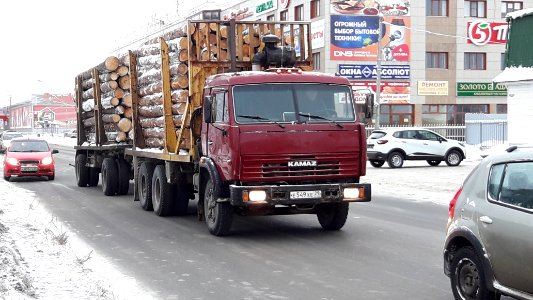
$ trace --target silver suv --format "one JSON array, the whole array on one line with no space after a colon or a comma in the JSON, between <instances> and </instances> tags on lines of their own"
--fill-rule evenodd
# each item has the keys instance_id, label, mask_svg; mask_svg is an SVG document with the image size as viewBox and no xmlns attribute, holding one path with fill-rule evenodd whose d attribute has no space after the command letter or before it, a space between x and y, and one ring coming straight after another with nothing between
<instances>
[{"instance_id":1,"label":"silver suv","mask_svg":"<svg viewBox=\"0 0 533 300\"><path fill-rule=\"evenodd\" d=\"M490 155L483 159L480 163L469 175L450 203L447 233L444 249L444 272L450 278L452 291L456 299L498 299L501 294L523 299L533 299L533 149L513 146L504 153Z\"/></svg>"},{"instance_id":2,"label":"silver suv","mask_svg":"<svg viewBox=\"0 0 533 300\"><path fill-rule=\"evenodd\" d=\"M466 157L466 152L464 144L455 140L445 138L433 131L421 128L400 128L396 129L374 130L367 140L367 157L373 167L380 168L386 161L391 168L399 168L403 166L404 160L426 160L430 166L437 166L444 160L448 166L458 166Z\"/></svg>"}]
</instances>

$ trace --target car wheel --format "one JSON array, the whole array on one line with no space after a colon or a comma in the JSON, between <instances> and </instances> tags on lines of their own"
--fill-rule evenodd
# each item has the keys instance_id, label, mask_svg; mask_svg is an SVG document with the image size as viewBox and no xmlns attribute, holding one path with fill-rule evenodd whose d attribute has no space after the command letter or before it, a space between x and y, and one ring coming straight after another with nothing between
<instances>
[{"instance_id":1,"label":"car wheel","mask_svg":"<svg viewBox=\"0 0 533 300\"><path fill-rule=\"evenodd\" d=\"M4 176L4 180L9 182L11 177L9 176Z\"/></svg>"},{"instance_id":2,"label":"car wheel","mask_svg":"<svg viewBox=\"0 0 533 300\"><path fill-rule=\"evenodd\" d=\"M232 207L229 203L225 202L217 202L215 198L214 191L214 186L212 180L208 179L205 185L204 198L204 207L205 219L208 229L210 233L216 236L220 236L227 235L230 231L233 219L233 211Z\"/></svg>"},{"instance_id":3,"label":"car wheel","mask_svg":"<svg viewBox=\"0 0 533 300\"><path fill-rule=\"evenodd\" d=\"M382 167L384 165L385 161L375 160L371 160L370 163L373 167L378 168Z\"/></svg>"},{"instance_id":4,"label":"car wheel","mask_svg":"<svg viewBox=\"0 0 533 300\"><path fill-rule=\"evenodd\" d=\"M431 166L437 166L442 162L439 160L427 160L428 164Z\"/></svg>"},{"instance_id":5,"label":"car wheel","mask_svg":"<svg viewBox=\"0 0 533 300\"><path fill-rule=\"evenodd\" d=\"M387 161L390 168L401 168L403 165L404 159L403 155L399 152L393 152L389 154Z\"/></svg>"},{"instance_id":6,"label":"car wheel","mask_svg":"<svg viewBox=\"0 0 533 300\"><path fill-rule=\"evenodd\" d=\"M117 194L120 195L124 195L128 194L129 186L130 172L130 168L128 162L127 162L123 159L117 159L116 162L117 162L118 172L118 189Z\"/></svg>"},{"instance_id":7,"label":"car wheel","mask_svg":"<svg viewBox=\"0 0 533 300\"><path fill-rule=\"evenodd\" d=\"M451 276L450 278L452 291L454 295L455 299L498 299L495 293L488 290L485 279L483 267L479 258L472 247L463 247L457 251L452 260L451 265Z\"/></svg>"},{"instance_id":8,"label":"car wheel","mask_svg":"<svg viewBox=\"0 0 533 300\"><path fill-rule=\"evenodd\" d=\"M48 181L49 180L51 181L55 179L55 174L51 175L46 177L48 177Z\"/></svg>"},{"instance_id":9,"label":"car wheel","mask_svg":"<svg viewBox=\"0 0 533 300\"><path fill-rule=\"evenodd\" d=\"M84 154L77 154L75 158L75 168L77 184L80 187L85 187L87 186L89 182L90 170L86 165L87 160L87 156Z\"/></svg>"},{"instance_id":10,"label":"car wheel","mask_svg":"<svg viewBox=\"0 0 533 300\"><path fill-rule=\"evenodd\" d=\"M105 158L102 163L102 167L101 171L102 177L102 188L104 195L108 196L112 196L116 194L118 189L118 169L114 158Z\"/></svg>"},{"instance_id":11,"label":"car wheel","mask_svg":"<svg viewBox=\"0 0 533 300\"><path fill-rule=\"evenodd\" d=\"M155 167L155 165L149 162L143 162L140 167L139 174L139 178L137 183L138 187L138 191L140 203L143 210L148 211L153 211L152 200L152 179Z\"/></svg>"},{"instance_id":12,"label":"car wheel","mask_svg":"<svg viewBox=\"0 0 533 300\"><path fill-rule=\"evenodd\" d=\"M174 190L175 186L167 183L167 178L165 172L165 165L157 165L155 168L152 181L152 205L155 213L159 216L166 216L171 214L173 208Z\"/></svg>"},{"instance_id":13,"label":"car wheel","mask_svg":"<svg viewBox=\"0 0 533 300\"><path fill-rule=\"evenodd\" d=\"M89 180L88 185L91 187L97 186L99 182L100 172L98 168L90 168Z\"/></svg>"},{"instance_id":14,"label":"car wheel","mask_svg":"<svg viewBox=\"0 0 533 300\"><path fill-rule=\"evenodd\" d=\"M317 217L319 222L323 229L328 230L340 230L345 224L347 219L349 208L349 203L345 202L346 203L336 203L320 204L317 208Z\"/></svg>"},{"instance_id":15,"label":"car wheel","mask_svg":"<svg viewBox=\"0 0 533 300\"><path fill-rule=\"evenodd\" d=\"M462 159L462 158L459 152L455 150L450 150L446 156L445 160L447 165L450 166L457 166L461 163Z\"/></svg>"}]
</instances>

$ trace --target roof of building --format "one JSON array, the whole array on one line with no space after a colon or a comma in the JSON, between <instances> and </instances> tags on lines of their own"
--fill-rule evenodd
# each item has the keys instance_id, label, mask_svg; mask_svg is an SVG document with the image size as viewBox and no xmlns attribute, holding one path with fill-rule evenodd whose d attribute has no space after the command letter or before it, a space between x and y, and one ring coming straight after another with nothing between
<instances>
[{"instance_id":1,"label":"roof of building","mask_svg":"<svg viewBox=\"0 0 533 300\"><path fill-rule=\"evenodd\" d=\"M524 67L520 66L518 67L507 67L499 74L493 79L494 82L499 83L511 82L526 81L533 80L533 67Z\"/></svg>"},{"instance_id":2,"label":"roof of building","mask_svg":"<svg viewBox=\"0 0 533 300\"><path fill-rule=\"evenodd\" d=\"M511 19L515 19L531 15L533 15L533 8L526 8L528 9L524 9L511 12L506 15L506 18Z\"/></svg>"}]
</instances>

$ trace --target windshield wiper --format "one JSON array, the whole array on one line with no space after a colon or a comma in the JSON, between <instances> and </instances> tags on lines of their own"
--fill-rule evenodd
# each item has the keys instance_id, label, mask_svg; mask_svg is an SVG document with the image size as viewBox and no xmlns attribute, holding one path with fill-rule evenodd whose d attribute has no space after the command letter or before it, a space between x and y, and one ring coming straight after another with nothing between
<instances>
[{"instance_id":1,"label":"windshield wiper","mask_svg":"<svg viewBox=\"0 0 533 300\"><path fill-rule=\"evenodd\" d=\"M297 114L300 116L316 119L324 120L329 121L329 122L334 124L338 127L343 128L343 126L339 123L334 120L327 118L326 118L322 116L309 114L299 113Z\"/></svg>"},{"instance_id":2,"label":"windshield wiper","mask_svg":"<svg viewBox=\"0 0 533 300\"><path fill-rule=\"evenodd\" d=\"M237 117L248 118L246 119L263 120L268 121L272 123L277 125L282 128L285 128L285 126L278 122L267 118L255 115L237 115Z\"/></svg>"}]
</instances>

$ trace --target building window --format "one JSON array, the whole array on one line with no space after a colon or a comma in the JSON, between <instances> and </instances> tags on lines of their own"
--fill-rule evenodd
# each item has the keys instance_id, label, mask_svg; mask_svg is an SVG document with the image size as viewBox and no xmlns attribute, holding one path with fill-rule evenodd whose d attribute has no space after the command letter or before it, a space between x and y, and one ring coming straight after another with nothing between
<instances>
[{"instance_id":1,"label":"building window","mask_svg":"<svg viewBox=\"0 0 533 300\"><path fill-rule=\"evenodd\" d=\"M390 125L394 126L401 125L413 125L414 116L414 112L413 105L402 105L404 104L397 105L387 104L383 104L379 106L380 112L380 124L385 125Z\"/></svg>"},{"instance_id":2,"label":"building window","mask_svg":"<svg viewBox=\"0 0 533 300\"><path fill-rule=\"evenodd\" d=\"M280 21L287 21L287 19L288 11L286 10L282 11L280 13Z\"/></svg>"},{"instance_id":3,"label":"building window","mask_svg":"<svg viewBox=\"0 0 533 300\"><path fill-rule=\"evenodd\" d=\"M486 1L465 1L464 4L464 16L467 17L471 17L486 18Z\"/></svg>"},{"instance_id":4,"label":"building window","mask_svg":"<svg viewBox=\"0 0 533 300\"><path fill-rule=\"evenodd\" d=\"M273 13L272 15L268 15L267 17L267 21L275 21L275 16Z\"/></svg>"},{"instance_id":5,"label":"building window","mask_svg":"<svg viewBox=\"0 0 533 300\"><path fill-rule=\"evenodd\" d=\"M426 68L448 69L448 53L444 52L426 52Z\"/></svg>"},{"instance_id":6,"label":"building window","mask_svg":"<svg viewBox=\"0 0 533 300\"><path fill-rule=\"evenodd\" d=\"M512 12L517 10L521 10L523 7L523 2L513 1L502 1L501 6L501 17L503 18L505 17L507 13Z\"/></svg>"},{"instance_id":7,"label":"building window","mask_svg":"<svg viewBox=\"0 0 533 300\"><path fill-rule=\"evenodd\" d=\"M310 11L310 15L311 19L315 18L319 16L320 16L320 0L311 0L310 5L311 10Z\"/></svg>"},{"instance_id":8,"label":"building window","mask_svg":"<svg viewBox=\"0 0 533 300\"><path fill-rule=\"evenodd\" d=\"M297 21L302 21L304 20L304 16L303 11L304 13L303 4L294 7L294 20Z\"/></svg>"},{"instance_id":9,"label":"building window","mask_svg":"<svg viewBox=\"0 0 533 300\"><path fill-rule=\"evenodd\" d=\"M320 52L317 52L312 54L313 64L313 70L320 70L321 62L321 57Z\"/></svg>"},{"instance_id":10,"label":"building window","mask_svg":"<svg viewBox=\"0 0 533 300\"><path fill-rule=\"evenodd\" d=\"M465 113L482 113L486 114L489 113L489 104L468 104L446 105L428 104L426 105L422 105L422 124L438 124L457 125L461 125L465 124Z\"/></svg>"},{"instance_id":11,"label":"building window","mask_svg":"<svg viewBox=\"0 0 533 300\"><path fill-rule=\"evenodd\" d=\"M486 53L465 53L464 56L464 69L467 70L485 70L486 68Z\"/></svg>"},{"instance_id":12,"label":"building window","mask_svg":"<svg viewBox=\"0 0 533 300\"><path fill-rule=\"evenodd\" d=\"M426 0L426 15L429 16L448 16L448 0Z\"/></svg>"},{"instance_id":13,"label":"building window","mask_svg":"<svg viewBox=\"0 0 533 300\"><path fill-rule=\"evenodd\" d=\"M505 69L507 64L506 57L506 53L501 53L501 70L504 70Z\"/></svg>"},{"instance_id":14,"label":"building window","mask_svg":"<svg viewBox=\"0 0 533 300\"><path fill-rule=\"evenodd\" d=\"M497 104L496 107L496 113L499 114L505 114L509 113L507 111L507 104Z\"/></svg>"}]
</instances>

